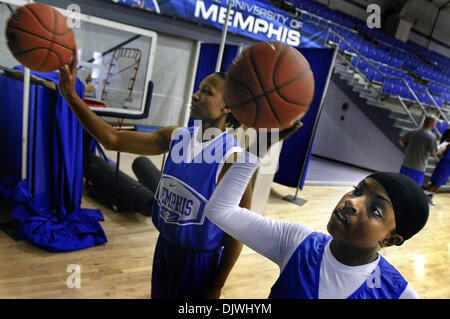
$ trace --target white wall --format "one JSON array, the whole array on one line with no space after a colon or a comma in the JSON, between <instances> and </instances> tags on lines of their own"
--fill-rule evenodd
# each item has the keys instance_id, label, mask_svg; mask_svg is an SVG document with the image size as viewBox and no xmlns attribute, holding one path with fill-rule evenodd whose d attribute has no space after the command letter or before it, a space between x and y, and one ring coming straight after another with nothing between
<instances>
[{"instance_id":1,"label":"white wall","mask_svg":"<svg viewBox=\"0 0 450 319\"><path fill-rule=\"evenodd\" d=\"M426 47L429 40L425 37L412 31L415 30L429 37L429 35L450 47L450 12L448 8L440 11L434 31L432 36L433 27L438 11L438 7L433 3L423 0L409 0L401 10L400 15L411 21L415 21L410 36L409 40ZM432 41L430 45L429 49L450 57L450 50L449 48Z\"/></svg>"},{"instance_id":2,"label":"white wall","mask_svg":"<svg viewBox=\"0 0 450 319\"><path fill-rule=\"evenodd\" d=\"M444 46L440 44L433 41L432 40L429 46L429 49L436 52L448 57L450 57L450 48ZM428 46L429 39L421 35L411 31L409 36L409 40L424 47Z\"/></svg>"},{"instance_id":3,"label":"white wall","mask_svg":"<svg viewBox=\"0 0 450 319\"><path fill-rule=\"evenodd\" d=\"M184 39L162 34L158 34L158 44L156 50L156 54L152 77L154 84L153 96L148 119L133 121L138 124L159 126L178 125L182 125L182 116L188 102L187 97L193 92L188 92L188 84L193 72L192 67L196 45L196 41Z\"/></svg>"},{"instance_id":4,"label":"white wall","mask_svg":"<svg viewBox=\"0 0 450 319\"><path fill-rule=\"evenodd\" d=\"M450 49L448 46L450 46L450 12L447 8L447 10L441 10L437 22L435 29L432 35L432 38L444 43L447 45L446 47L435 42L431 41L429 49L450 57Z\"/></svg>"},{"instance_id":5,"label":"white wall","mask_svg":"<svg viewBox=\"0 0 450 319\"><path fill-rule=\"evenodd\" d=\"M368 13L366 9L369 4L378 4L380 7L382 13L384 13L384 9L387 2L386 0L372 0L368 2L367 0L352 0L364 7L364 9L349 2L344 0L330 0L329 4L329 8L334 10L338 10L346 13L363 20L366 20L370 13ZM328 1L319 1L326 5L328 4Z\"/></svg>"},{"instance_id":6,"label":"white wall","mask_svg":"<svg viewBox=\"0 0 450 319\"><path fill-rule=\"evenodd\" d=\"M8 19L11 13L5 3L0 3L0 22L1 20L0 27L0 65L12 68L13 67L20 64L12 55L9 50L7 46L7 42L5 33L6 25ZM14 10L15 6L11 6Z\"/></svg>"},{"instance_id":7,"label":"white wall","mask_svg":"<svg viewBox=\"0 0 450 319\"><path fill-rule=\"evenodd\" d=\"M331 81L327 91L312 150L312 154L321 156L357 166L376 171L399 171L403 158L403 154L357 106ZM344 112L341 105L345 102L349 103L349 108ZM343 114L345 118L342 122L340 118Z\"/></svg>"}]
</instances>

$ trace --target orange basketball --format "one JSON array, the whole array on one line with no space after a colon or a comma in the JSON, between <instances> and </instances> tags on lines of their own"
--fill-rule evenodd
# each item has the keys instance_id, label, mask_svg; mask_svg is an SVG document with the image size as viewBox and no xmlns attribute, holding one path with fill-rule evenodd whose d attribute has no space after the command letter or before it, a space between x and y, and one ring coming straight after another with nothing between
<instances>
[{"instance_id":1,"label":"orange basketball","mask_svg":"<svg viewBox=\"0 0 450 319\"><path fill-rule=\"evenodd\" d=\"M49 5L38 3L32 3L18 8L13 12L8 20L6 30L7 43L11 52L18 61L23 65L35 71L46 72L50 72L56 70L64 64L69 63L71 58L75 53L76 46L73 31L67 24L66 19L63 15Z\"/></svg>"},{"instance_id":2,"label":"orange basketball","mask_svg":"<svg viewBox=\"0 0 450 319\"><path fill-rule=\"evenodd\" d=\"M226 88L226 100L235 118L247 127L262 128L284 128L289 127L297 120L302 118L306 113L313 98L314 92L314 77L307 60L297 49L279 42L262 42L253 45L243 51L241 55L234 60L227 73Z\"/></svg>"}]
</instances>

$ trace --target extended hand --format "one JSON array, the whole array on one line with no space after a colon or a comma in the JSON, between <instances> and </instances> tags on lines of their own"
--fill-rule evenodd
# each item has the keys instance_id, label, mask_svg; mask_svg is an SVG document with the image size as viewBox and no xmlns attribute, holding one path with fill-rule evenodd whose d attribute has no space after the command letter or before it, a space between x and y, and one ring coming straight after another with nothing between
<instances>
[{"instance_id":1,"label":"extended hand","mask_svg":"<svg viewBox=\"0 0 450 319\"><path fill-rule=\"evenodd\" d=\"M300 128L303 126L303 123L299 121L296 121L292 126L284 129L278 132L278 138L274 140L272 137L272 134L270 130L267 133L267 144L269 148L274 142L278 142L282 140L286 139L292 135ZM261 134L263 135L258 138L262 138L265 136L262 136L265 134ZM259 132L258 135L260 135Z\"/></svg>"},{"instance_id":2,"label":"extended hand","mask_svg":"<svg viewBox=\"0 0 450 319\"><path fill-rule=\"evenodd\" d=\"M261 131L258 131L257 136L257 142L251 145L248 149L253 153L261 158L265 156L269 150L272 145L291 136L293 134L304 125L301 121L296 121L292 126L282 130L275 134L269 130L265 132ZM264 143L264 138L266 143L267 144L261 143L262 140Z\"/></svg>"},{"instance_id":3,"label":"extended hand","mask_svg":"<svg viewBox=\"0 0 450 319\"><path fill-rule=\"evenodd\" d=\"M292 126L281 131L280 132L280 140L283 140L289 137L293 134L304 125L303 124L300 120L298 121L296 121Z\"/></svg>"},{"instance_id":4,"label":"extended hand","mask_svg":"<svg viewBox=\"0 0 450 319\"><path fill-rule=\"evenodd\" d=\"M63 65L60 69L59 88L60 92L66 99L71 96L76 95L75 86L77 75L77 54L75 53L69 65L67 64Z\"/></svg>"}]
</instances>

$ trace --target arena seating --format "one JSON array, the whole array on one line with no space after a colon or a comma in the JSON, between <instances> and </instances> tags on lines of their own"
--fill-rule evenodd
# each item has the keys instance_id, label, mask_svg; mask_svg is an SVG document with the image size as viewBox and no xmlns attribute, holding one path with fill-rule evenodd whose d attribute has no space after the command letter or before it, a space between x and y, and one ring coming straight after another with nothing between
<instances>
[{"instance_id":1,"label":"arena seating","mask_svg":"<svg viewBox=\"0 0 450 319\"><path fill-rule=\"evenodd\" d=\"M340 50L352 56L352 65L365 75L368 81L382 85L382 93L390 95L398 95L406 100L415 101L414 96L402 80L391 78L404 78L420 102L426 105L435 106L424 90L428 90L439 107L450 104L450 59L412 42L405 43L375 28L371 29L367 26L366 21L360 20L345 13L333 10L323 4L310 0L291 0L282 2L282 7L296 11L305 23L313 23L322 25L330 30L327 34L320 35L325 40L339 45Z\"/></svg>"},{"instance_id":2,"label":"arena seating","mask_svg":"<svg viewBox=\"0 0 450 319\"><path fill-rule=\"evenodd\" d=\"M304 23L317 25L318 34L314 35L323 45L338 47L339 53L335 65L335 72L341 80L347 83L359 96L368 105L379 107L390 112L389 118L395 119L394 128L398 130L399 137L418 126L425 112L434 114L440 118L435 130L439 137L450 125L450 59L410 41L405 43L385 33L380 29L367 27L367 22L356 18L338 10L333 10L321 3L310 0L290 0L288 1L278 1L284 9L296 14ZM438 159L432 159L428 164L426 171L426 181L430 178ZM394 138L392 142L397 143L398 139ZM450 182L446 185L450 188Z\"/></svg>"}]
</instances>

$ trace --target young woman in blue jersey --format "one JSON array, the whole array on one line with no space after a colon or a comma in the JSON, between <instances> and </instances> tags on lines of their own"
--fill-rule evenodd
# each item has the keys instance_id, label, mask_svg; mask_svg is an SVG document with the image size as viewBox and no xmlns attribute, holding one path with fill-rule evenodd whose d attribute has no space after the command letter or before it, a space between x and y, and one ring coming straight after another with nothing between
<instances>
[{"instance_id":1,"label":"young woman in blue jersey","mask_svg":"<svg viewBox=\"0 0 450 319\"><path fill-rule=\"evenodd\" d=\"M379 253L380 248L401 244L419 231L425 224L428 217L429 207L423 190L409 177L396 173L375 173L362 180L354 189L343 196L332 213L326 229L332 236L316 232L303 225L272 220L237 205L248 182L259 165L260 159L251 153L243 152L235 163L227 172L208 203L205 211L208 218L230 235L276 263L280 268L280 276L271 289L269 298L330 298L334 299L347 298L389 299L394 298L418 298L417 294L394 267L387 262Z\"/></svg>"},{"instance_id":2,"label":"young woman in blue jersey","mask_svg":"<svg viewBox=\"0 0 450 319\"><path fill-rule=\"evenodd\" d=\"M153 202L152 218L156 227L160 232L153 261L151 298L219 298L223 285L242 249L242 244L228 236L206 218L203 211L206 203L224 174L231 164L224 163L228 157L236 157L236 152L240 151L237 141L224 129L229 124L240 125L234 120L225 102L224 95L225 75L220 73L212 74L203 80L198 91L192 95L191 117L201 120L201 128L182 128L171 126L149 133L116 130L92 112L74 90L77 58L69 65L63 66L60 71L60 91L81 123L88 132L107 149L145 155L155 155L170 152ZM240 203L245 207L250 207L252 189L248 187ZM204 131L215 128L219 133L204 140ZM205 156L213 153L216 160L211 163L200 160ZM194 149L179 147L194 144Z\"/></svg>"},{"instance_id":3,"label":"young woman in blue jersey","mask_svg":"<svg viewBox=\"0 0 450 319\"><path fill-rule=\"evenodd\" d=\"M436 166L430 179L430 183L426 189L425 193L427 194L429 202L431 205L435 206L436 204L433 199L434 194L438 191L441 186L446 184L450 176L450 144L448 144L440 160ZM440 143L446 142L450 143L450 129L446 129L442 135Z\"/></svg>"}]
</instances>

